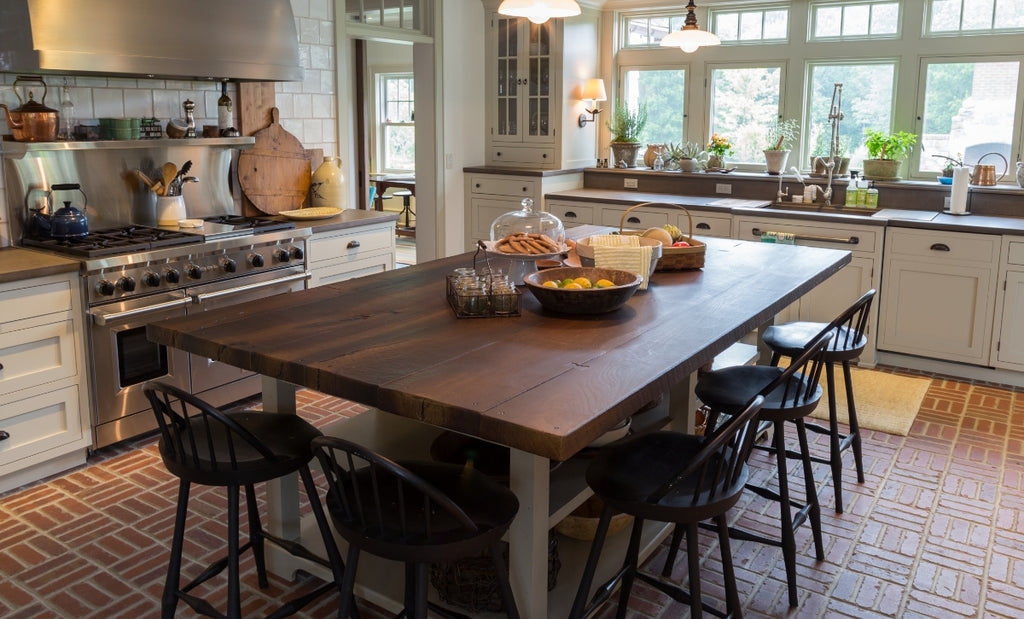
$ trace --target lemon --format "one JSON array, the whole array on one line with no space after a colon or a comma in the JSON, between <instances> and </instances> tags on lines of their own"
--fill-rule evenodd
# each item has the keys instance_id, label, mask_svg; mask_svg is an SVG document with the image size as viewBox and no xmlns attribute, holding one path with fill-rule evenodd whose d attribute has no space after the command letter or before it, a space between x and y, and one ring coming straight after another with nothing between
<instances>
[{"instance_id":1,"label":"lemon","mask_svg":"<svg viewBox=\"0 0 1024 619\"><path fill-rule=\"evenodd\" d=\"M558 286L563 288L572 283L574 283L574 279L572 278L565 278L567 279L563 279Z\"/></svg>"},{"instance_id":2,"label":"lemon","mask_svg":"<svg viewBox=\"0 0 1024 619\"><path fill-rule=\"evenodd\" d=\"M606 279L599 279L594 285L595 287L602 288L612 287L615 286L614 282Z\"/></svg>"},{"instance_id":3,"label":"lemon","mask_svg":"<svg viewBox=\"0 0 1024 619\"><path fill-rule=\"evenodd\" d=\"M572 280L582 288L587 289L585 288L590 288L593 286L591 282L588 278L584 277L578 277Z\"/></svg>"},{"instance_id":4,"label":"lemon","mask_svg":"<svg viewBox=\"0 0 1024 619\"><path fill-rule=\"evenodd\" d=\"M559 283L554 280L549 280L542 283L543 287L555 288L559 288L558 284Z\"/></svg>"},{"instance_id":5,"label":"lemon","mask_svg":"<svg viewBox=\"0 0 1024 619\"><path fill-rule=\"evenodd\" d=\"M573 282L567 284L562 288L567 289L583 289L583 288L580 284Z\"/></svg>"}]
</instances>

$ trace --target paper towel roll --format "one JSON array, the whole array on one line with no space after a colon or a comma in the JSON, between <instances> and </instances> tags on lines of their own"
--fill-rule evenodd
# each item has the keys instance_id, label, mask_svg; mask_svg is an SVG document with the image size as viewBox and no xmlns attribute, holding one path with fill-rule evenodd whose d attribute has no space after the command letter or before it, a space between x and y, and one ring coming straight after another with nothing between
<instances>
[{"instance_id":1,"label":"paper towel roll","mask_svg":"<svg viewBox=\"0 0 1024 619\"><path fill-rule=\"evenodd\" d=\"M953 214L962 214L966 212L968 190L968 186L970 181L968 168L962 166L954 169L953 178L951 187L950 206L950 212Z\"/></svg>"}]
</instances>

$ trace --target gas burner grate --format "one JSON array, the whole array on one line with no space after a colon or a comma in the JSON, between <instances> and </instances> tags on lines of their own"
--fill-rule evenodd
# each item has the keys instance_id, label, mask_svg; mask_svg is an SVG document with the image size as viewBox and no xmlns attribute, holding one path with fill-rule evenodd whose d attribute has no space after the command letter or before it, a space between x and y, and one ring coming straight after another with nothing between
<instances>
[{"instance_id":1,"label":"gas burner grate","mask_svg":"<svg viewBox=\"0 0 1024 619\"><path fill-rule=\"evenodd\" d=\"M251 229L255 231L263 232L295 228L294 222L275 219L268 217L251 217L236 215L220 215L204 218L205 222L220 224L226 226L230 226L237 230Z\"/></svg>"},{"instance_id":2,"label":"gas burner grate","mask_svg":"<svg viewBox=\"0 0 1024 619\"><path fill-rule=\"evenodd\" d=\"M124 228L112 229L92 232L85 236L73 239L33 238L27 237L22 240L22 245L41 248L78 257L95 258L132 253L165 247L200 243L204 240L201 235L165 230L143 226L129 226Z\"/></svg>"}]
</instances>

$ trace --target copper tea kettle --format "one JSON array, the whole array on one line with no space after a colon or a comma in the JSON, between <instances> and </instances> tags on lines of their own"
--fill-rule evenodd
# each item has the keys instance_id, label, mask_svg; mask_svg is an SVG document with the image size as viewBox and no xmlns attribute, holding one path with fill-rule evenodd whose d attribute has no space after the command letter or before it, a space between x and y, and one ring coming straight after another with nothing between
<instances>
[{"instance_id":1,"label":"copper tea kettle","mask_svg":"<svg viewBox=\"0 0 1024 619\"><path fill-rule=\"evenodd\" d=\"M6 115L6 123L11 130L15 141L28 142L56 141L58 130L58 114L57 110L45 106L46 86L42 78L30 76L20 76L15 79L14 85L15 93L21 105L14 110L10 110L6 105L0 104ZM33 101L33 93L28 90L28 101L24 103L17 89L18 82L32 82L42 84L43 90L42 102Z\"/></svg>"},{"instance_id":2,"label":"copper tea kettle","mask_svg":"<svg viewBox=\"0 0 1024 619\"><path fill-rule=\"evenodd\" d=\"M993 186L1004 177L1009 168L1007 159L1001 154L997 152L991 152L980 156L975 166L973 171L970 175L970 183L977 186ZM979 162L990 155L995 155L1002 159L1004 164L1004 169L997 179L994 165L983 165Z\"/></svg>"}]
</instances>

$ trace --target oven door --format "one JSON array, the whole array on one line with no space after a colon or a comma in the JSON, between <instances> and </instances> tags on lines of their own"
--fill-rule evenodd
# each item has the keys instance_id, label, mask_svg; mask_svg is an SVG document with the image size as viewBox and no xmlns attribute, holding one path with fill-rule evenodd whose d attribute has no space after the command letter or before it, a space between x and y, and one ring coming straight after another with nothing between
<instances>
[{"instance_id":1,"label":"oven door","mask_svg":"<svg viewBox=\"0 0 1024 619\"><path fill-rule=\"evenodd\" d=\"M185 292L195 301L188 309L188 314L234 305L252 302L274 295L304 289L306 280L311 276L302 265L265 272L189 288ZM199 395L216 407L260 393L259 378L253 373L201 356L190 354L191 381L192 393Z\"/></svg>"},{"instance_id":2,"label":"oven door","mask_svg":"<svg viewBox=\"0 0 1024 619\"><path fill-rule=\"evenodd\" d=\"M97 306L89 308L91 361L95 409L93 422L95 447L102 447L156 428L156 421L141 388L148 380L159 380L188 390L188 353L151 342L146 336L146 325L156 321L186 315L186 308L193 300L178 291Z\"/></svg>"}]
</instances>

